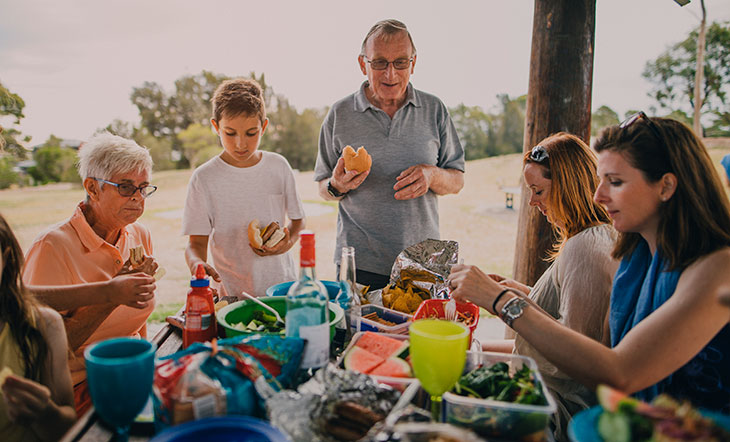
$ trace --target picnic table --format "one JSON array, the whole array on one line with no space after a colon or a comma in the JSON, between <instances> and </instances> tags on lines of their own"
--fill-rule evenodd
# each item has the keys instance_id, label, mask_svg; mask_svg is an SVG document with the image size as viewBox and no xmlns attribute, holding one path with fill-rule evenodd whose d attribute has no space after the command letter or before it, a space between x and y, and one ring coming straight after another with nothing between
<instances>
[{"instance_id":1,"label":"picnic table","mask_svg":"<svg viewBox=\"0 0 730 442\"><path fill-rule=\"evenodd\" d=\"M87 442L110 441L114 439L114 433L113 429L102 422L93 407L82 416L81 416L71 429L66 433L61 442L72 442L83 441ZM182 330L166 322L150 341L157 345L156 356L161 357L169 355L178 351L182 348ZM129 438L129 442L146 441L153 435L152 423L148 425L147 430L136 430L133 424Z\"/></svg>"}]
</instances>

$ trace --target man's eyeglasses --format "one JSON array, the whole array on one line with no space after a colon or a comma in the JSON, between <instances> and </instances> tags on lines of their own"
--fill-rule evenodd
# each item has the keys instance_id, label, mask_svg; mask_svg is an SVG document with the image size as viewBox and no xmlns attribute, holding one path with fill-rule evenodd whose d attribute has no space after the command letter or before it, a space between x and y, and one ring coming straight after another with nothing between
<instances>
[{"instance_id":1,"label":"man's eyeglasses","mask_svg":"<svg viewBox=\"0 0 730 442\"><path fill-rule=\"evenodd\" d=\"M534 161L538 163L542 163L549 158L548 154L546 150L543 146L539 145L534 147L531 151L529 156L530 160Z\"/></svg>"},{"instance_id":2,"label":"man's eyeglasses","mask_svg":"<svg viewBox=\"0 0 730 442\"><path fill-rule=\"evenodd\" d=\"M107 180L91 177L93 179L106 184L112 185L116 187L120 195L124 197L132 197L139 189L140 195L144 198L146 198L152 194L157 190L157 186L150 185L140 186L138 187L128 183L115 183Z\"/></svg>"},{"instance_id":3,"label":"man's eyeglasses","mask_svg":"<svg viewBox=\"0 0 730 442\"><path fill-rule=\"evenodd\" d=\"M408 69L410 65L414 58L406 59L397 59L391 62L384 59L368 60L367 57L364 57L367 63L368 62L373 70L386 70L389 64L392 64L395 69L400 70Z\"/></svg>"},{"instance_id":4,"label":"man's eyeglasses","mask_svg":"<svg viewBox=\"0 0 730 442\"><path fill-rule=\"evenodd\" d=\"M633 114L624 120L619 126L622 129L626 128L630 126L640 119L644 119L647 123L648 126L660 142L663 142L663 138L655 122L652 121L642 110Z\"/></svg>"}]
</instances>

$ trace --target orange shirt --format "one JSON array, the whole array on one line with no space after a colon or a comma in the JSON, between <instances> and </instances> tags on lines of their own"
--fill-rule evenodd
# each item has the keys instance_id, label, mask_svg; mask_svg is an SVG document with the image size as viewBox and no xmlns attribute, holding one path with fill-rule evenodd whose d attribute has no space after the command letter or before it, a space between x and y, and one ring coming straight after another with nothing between
<instances>
[{"instance_id":1,"label":"orange shirt","mask_svg":"<svg viewBox=\"0 0 730 442\"><path fill-rule=\"evenodd\" d=\"M68 285L109 280L115 276L129 258L129 249L141 245L148 256L153 254L149 231L142 225L136 222L123 228L116 244L110 244L96 234L86 220L81 209L84 203L80 203L73 214L68 220L53 226L36 238L27 253L23 279L26 285ZM137 309L126 306L118 306L102 323L74 354L68 356L73 385L77 384L86 378L83 354L85 348L90 344L107 338L129 336L146 338L146 321L154 308L154 302L144 309ZM78 309L60 312L66 318L73 317Z\"/></svg>"}]
</instances>

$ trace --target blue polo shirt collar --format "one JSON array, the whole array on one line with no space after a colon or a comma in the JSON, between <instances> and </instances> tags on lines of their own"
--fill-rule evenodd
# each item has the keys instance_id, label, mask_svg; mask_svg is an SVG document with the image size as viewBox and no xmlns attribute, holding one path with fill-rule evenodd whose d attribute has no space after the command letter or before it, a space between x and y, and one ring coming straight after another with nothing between
<instances>
[{"instance_id":1,"label":"blue polo shirt collar","mask_svg":"<svg viewBox=\"0 0 730 442\"><path fill-rule=\"evenodd\" d=\"M359 90L355 93L354 106L354 111L363 112L370 108L375 109L380 109L371 103L366 96L365 90L369 85L369 81L364 81ZM409 83L406 90L406 100L403 106L410 104L416 107L421 107L420 98L415 94L415 90L410 82Z\"/></svg>"}]
</instances>

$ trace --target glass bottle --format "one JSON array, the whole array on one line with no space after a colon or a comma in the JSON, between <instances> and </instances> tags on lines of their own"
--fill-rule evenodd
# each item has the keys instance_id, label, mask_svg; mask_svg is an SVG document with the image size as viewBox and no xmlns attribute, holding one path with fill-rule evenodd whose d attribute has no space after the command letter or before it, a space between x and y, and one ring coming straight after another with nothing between
<instances>
[{"instance_id":1,"label":"glass bottle","mask_svg":"<svg viewBox=\"0 0 730 442\"><path fill-rule=\"evenodd\" d=\"M315 269L315 244L314 233L310 231L302 231L300 235L300 277L291 287L286 296L287 311L286 316L286 337L298 337L307 341L300 367L302 369L316 369L328 364L330 339L328 299L327 291L322 283L316 278Z\"/></svg>"},{"instance_id":2,"label":"glass bottle","mask_svg":"<svg viewBox=\"0 0 730 442\"><path fill-rule=\"evenodd\" d=\"M361 303L356 284L355 247L346 246L342 247L339 278L340 286L340 291L336 297L336 301L345 312L344 318L345 322L345 335L344 340L345 344L351 340L352 334L356 332L359 328L359 321L361 314Z\"/></svg>"}]
</instances>

